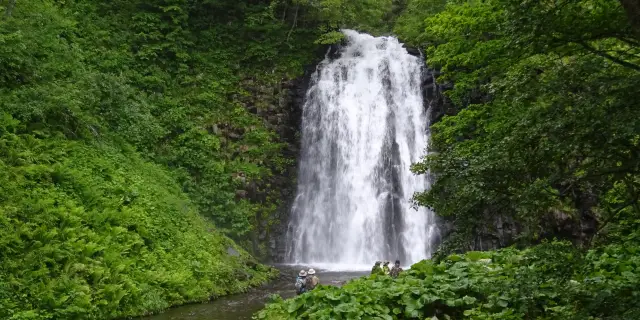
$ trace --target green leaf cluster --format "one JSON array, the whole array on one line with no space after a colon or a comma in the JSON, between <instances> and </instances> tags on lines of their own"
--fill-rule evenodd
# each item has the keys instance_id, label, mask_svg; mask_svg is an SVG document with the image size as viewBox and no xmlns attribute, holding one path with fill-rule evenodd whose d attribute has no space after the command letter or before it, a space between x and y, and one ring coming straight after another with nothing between
<instances>
[{"instance_id":1,"label":"green leaf cluster","mask_svg":"<svg viewBox=\"0 0 640 320\"><path fill-rule=\"evenodd\" d=\"M396 279L376 275L350 281L341 288L330 286L323 286L292 299L285 300L277 299L255 315L253 319L577 319L636 319L640 314L640 309L637 304L640 280L639 243L607 246L599 250L580 252L567 242L550 242L521 251L511 248L490 252L470 252L460 255L452 255L437 263L431 260L424 260L415 264Z\"/></svg>"},{"instance_id":2,"label":"green leaf cluster","mask_svg":"<svg viewBox=\"0 0 640 320\"><path fill-rule=\"evenodd\" d=\"M353 29L378 35L385 34L392 30L393 25L400 12L406 5L406 0L271 0L271 7L281 15L281 19L291 24L290 33L300 27L314 29L319 33L314 42L320 44L329 44L338 43L345 38L339 29Z\"/></svg>"},{"instance_id":3,"label":"green leaf cluster","mask_svg":"<svg viewBox=\"0 0 640 320\"><path fill-rule=\"evenodd\" d=\"M490 0L486 1L450 1L443 7L434 7L432 12L418 16L404 13L417 20L397 29L402 31L413 26L424 27L419 34L405 32L405 36L425 46L428 65L441 71L438 81L453 83L453 89L444 92L458 109L433 125L431 153L413 167L416 174L431 173L436 178L431 189L414 197L419 204L432 207L436 213L456 223L459 242L451 250L467 250L473 234L479 230L495 228L494 221L511 221L517 237L508 241L526 244L547 237L560 236L587 245L602 238L624 236L633 228L618 228L640 217L640 188L638 140L640 136L640 115L636 99L640 94L640 43L633 33L623 7L616 0L561 1L557 2Z\"/></svg>"}]
</instances>

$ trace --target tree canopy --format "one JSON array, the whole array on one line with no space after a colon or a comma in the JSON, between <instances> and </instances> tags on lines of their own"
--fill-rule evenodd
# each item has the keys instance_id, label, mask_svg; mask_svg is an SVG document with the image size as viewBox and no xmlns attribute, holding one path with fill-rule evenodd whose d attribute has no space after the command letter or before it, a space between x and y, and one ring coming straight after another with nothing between
<instances>
[{"instance_id":1,"label":"tree canopy","mask_svg":"<svg viewBox=\"0 0 640 320\"><path fill-rule=\"evenodd\" d=\"M437 179L430 190L415 197L419 203L433 207L438 214L452 219L463 233L484 228L482 217L504 217L516 220L524 242L559 234L552 223L565 218L584 222L574 231L585 244L597 233L604 234L611 223L638 216L638 184L640 124L636 98L640 93L640 47L623 9L618 1L567 1L553 2L493 0L489 1L456 1L447 3L441 12L426 18L424 31L418 37L427 45L427 64L442 71L439 81L451 81L455 86L446 93L460 112L447 116L432 126L433 152L413 168L418 173L432 172Z\"/></svg>"}]
</instances>

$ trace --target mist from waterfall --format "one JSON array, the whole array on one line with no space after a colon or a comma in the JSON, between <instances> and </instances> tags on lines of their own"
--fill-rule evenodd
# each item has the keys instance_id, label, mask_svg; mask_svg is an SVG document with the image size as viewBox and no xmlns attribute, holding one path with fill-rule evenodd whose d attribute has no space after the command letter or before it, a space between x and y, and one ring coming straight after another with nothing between
<instances>
[{"instance_id":1,"label":"mist from waterfall","mask_svg":"<svg viewBox=\"0 0 640 320\"><path fill-rule=\"evenodd\" d=\"M376 260L401 260L404 266L431 256L434 235L437 231L433 213L424 207L412 208L411 196L430 187L427 177L410 173L410 165L418 161L425 154L429 139L427 114L421 88L424 66L423 59L409 54L399 41L392 37L375 37L350 30L343 30L348 40L336 59L327 57L319 65L310 85L303 108L302 123L302 149L299 166L297 194L293 204L287 239L287 260L291 263L347 269L370 268Z\"/></svg>"}]
</instances>

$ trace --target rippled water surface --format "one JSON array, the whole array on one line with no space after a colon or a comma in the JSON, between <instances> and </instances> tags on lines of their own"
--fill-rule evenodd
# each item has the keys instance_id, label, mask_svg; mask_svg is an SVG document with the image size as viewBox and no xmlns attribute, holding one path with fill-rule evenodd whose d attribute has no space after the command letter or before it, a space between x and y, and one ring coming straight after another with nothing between
<instances>
[{"instance_id":1,"label":"rippled water surface","mask_svg":"<svg viewBox=\"0 0 640 320\"><path fill-rule=\"evenodd\" d=\"M158 320L246 320L250 319L254 313L263 308L270 295L274 294L278 294L284 298L295 297L294 287L295 277L297 273L302 268L297 268L290 266L279 266L281 273L280 277L272 282L260 288L256 288L245 294L238 294L220 298L205 304L196 304L183 306L171 309L161 314L141 318L139 319ZM350 279L356 278L367 274L370 272L360 271L328 271L318 270L317 276L319 276L321 285L340 285Z\"/></svg>"}]
</instances>

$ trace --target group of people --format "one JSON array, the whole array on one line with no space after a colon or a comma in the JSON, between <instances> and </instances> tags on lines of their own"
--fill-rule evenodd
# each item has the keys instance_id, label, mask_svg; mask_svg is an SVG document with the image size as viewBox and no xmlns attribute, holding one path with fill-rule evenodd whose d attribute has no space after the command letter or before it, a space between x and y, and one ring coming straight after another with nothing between
<instances>
[{"instance_id":1,"label":"group of people","mask_svg":"<svg viewBox=\"0 0 640 320\"><path fill-rule=\"evenodd\" d=\"M390 261L385 261L383 265L381 267L382 261L376 261L376 262L372 269L371 274L384 275L388 275L394 278L396 278L403 270L400 266L400 261L396 259L394 266L390 269L389 266Z\"/></svg>"},{"instance_id":2,"label":"group of people","mask_svg":"<svg viewBox=\"0 0 640 320\"><path fill-rule=\"evenodd\" d=\"M298 275L295 283L296 293L299 295L305 292L313 290L319 283L319 278L314 274L316 273L314 269L310 269L307 271L301 270Z\"/></svg>"},{"instance_id":3,"label":"group of people","mask_svg":"<svg viewBox=\"0 0 640 320\"><path fill-rule=\"evenodd\" d=\"M296 278L295 284L296 294L300 295L308 291L315 289L319 283L319 279L316 275L315 269L310 269L307 271L301 270ZM371 274L386 275L396 278L403 270L400 266L400 261L396 260L393 267L389 268L390 261L385 261L383 264L382 261L377 261L372 269Z\"/></svg>"}]
</instances>

